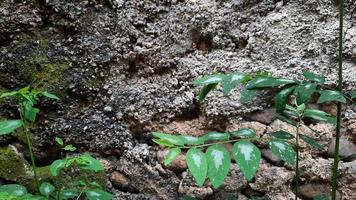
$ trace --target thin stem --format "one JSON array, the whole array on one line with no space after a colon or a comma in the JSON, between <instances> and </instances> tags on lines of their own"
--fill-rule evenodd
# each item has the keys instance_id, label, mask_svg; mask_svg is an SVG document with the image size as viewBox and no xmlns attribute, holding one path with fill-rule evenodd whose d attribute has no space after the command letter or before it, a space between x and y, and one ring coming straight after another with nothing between
<instances>
[{"instance_id":1,"label":"thin stem","mask_svg":"<svg viewBox=\"0 0 356 200\"><path fill-rule=\"evenodd\" d=\"M239 138L241 139L236 139L223 141L215 142L206 144L198 145L186 146L178 147L182 149L187 149L195 147L196 148L200 148L213 145L218 144L223 144L235 142L242 140L264 140L264 138Z\"/></svg>"},{"instance_id":2,"label":"thin stem","mask_svg":"<svg viewBox=\"0 0 356 200\"><path fill-rule=\"evenodd\" d=\"M296 158L295 175L296 176L295 183L295 200L299 199L298 198L299 176L299 135L300 121L299 121L296 128L297 128L296 131L295 144L296 142L295 146L296 150Z\"/></svg>"},{"instance_id":3,"label":"thin stem","mask_svg":"<svg viewBox=\"0 0 356 200\"><path fill-rule=\"evenodd\" d=\"M332 200L336 200L336 193L338 185L337 180L338 173L339 157L339 144L340 136L341 122L342 124L341 118L342 106L341 102L337 102L337 120L336 129L335 148L335 152L333 168L332 185ZM338 91L342 93L343 87L342 65L343 63L343 28L344 6L344 0L339 0L339 48L338 77Z\"/></svg>"}]
</instances>

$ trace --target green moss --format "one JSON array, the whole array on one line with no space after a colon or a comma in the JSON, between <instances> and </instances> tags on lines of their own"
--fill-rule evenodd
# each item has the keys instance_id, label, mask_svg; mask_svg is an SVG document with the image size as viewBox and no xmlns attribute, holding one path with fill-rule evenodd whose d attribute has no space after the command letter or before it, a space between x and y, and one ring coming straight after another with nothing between
<instances>
[{"instance_id":1,"label":"green moss","mask_svg":"<svg viewBox=\"0 0 356 200\"><path fill-rule=\"evenodd\" d=\"M15 149L13 147L9 146L8 147L4 147L0 148L0 176L1 178L9 181L22 182L25 180L31 179L33 176L33 172L32 174L31 168L27 161L18 154L17 154Z\"/></svg>"}]
</instances>

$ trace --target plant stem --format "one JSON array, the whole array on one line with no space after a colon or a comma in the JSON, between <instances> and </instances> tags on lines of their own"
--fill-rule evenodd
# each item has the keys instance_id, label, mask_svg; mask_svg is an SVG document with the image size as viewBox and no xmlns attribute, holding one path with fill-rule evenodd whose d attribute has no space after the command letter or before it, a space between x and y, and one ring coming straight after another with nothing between
<instances>
[{"instance_id":1,"label":"plant stem","mask_svg":"<svg viewBox=\"0 0 356 200\"><path fill-rule=\"evenodd\" d=\"M338 174L339 154L339 142L340 138L341 120L342 105L340 101L337 104L337 120L336 129L335 148L335 152L333 168L332 185L332 200L336 200L336 191L338 186L337 179ZM339 45L338 72L338 91L342 93L343 85L342 67L343 61L343 28L344 6L344 0L339 0Z\"/></svg>"},{"instance_id":2,"label":"plant stem","mask_svg":"<svg viewBox=\"0 0 356 200\"><path fill-rule=\"evenodd\" d=\"M205 144L200 145L184 146L179 146L177 147L183 149L194 148L192 147L199 148L209 146L217 144L223 144L235 142L242 140L263 140L266 138L239 138L241 139L237 139L222 141L216 142Z\"/></svg>"},{"instance_id":3,"label":"plant stem","mask_svg":"<svg viewBox=\"0 0 356 200\"><path fill-rule=\"evenodd\" d=\"M295 175L296 176L295 183L295 200L299 199L298 198L299 176L299 135L300 121L299 121L296 128L297 128L296 131L295 144L296 142L295 146L296 150L296 158Z\"/></svg>"}]
</instances>

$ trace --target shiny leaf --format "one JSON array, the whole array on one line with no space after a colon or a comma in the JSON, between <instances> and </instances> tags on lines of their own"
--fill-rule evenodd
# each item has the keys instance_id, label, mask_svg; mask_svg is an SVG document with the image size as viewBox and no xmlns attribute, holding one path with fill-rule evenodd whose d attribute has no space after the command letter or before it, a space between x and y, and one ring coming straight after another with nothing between
<instances>
[{"instance_id":1,"label":"shiny leaf","mask_svg":"<svg viewBox=\"0 0 356 200\"><path fill-rule=\"evenodd\" d=\"M64 143L62 139L63 138L57 137L55 137L55 139L56 143L62 146Z\"/></svg>"},{"instance_id":2,"label":"shiny leaf","mask_svg":"<svg viewBox=\"0 0 356 200\"><path fill-rule=\"evenodd\" d=\"M83 169L90 170L95 172L104 171L104 168L100 161L94 158L90 155L89 154L85 154L81 156L76 159L79 160L80 159L86 162L86 164L81 164L78 162L77 163L81 169Z\"/></svg>"},{"instance_id":3,"label":"shiny leaf","mask_svg":"<svg viewBox=\"0 0 356 200\"><path fill-rule=\"evenodd\" d=\"M248 90L246 89L242 91L240 95L240 101L241 103L245 103L252 100L254 96L255 97L258 93L258 90Z\"/></svg>"},{"instance_id":4,"label":"shiny leaf","mask_svg":"<svg viewBox=\"0 0 356 200\"><path fill-rule=\"evenodd\" d=\"M33 105L33 103L28 101L24 101L26 102L23 102L23 107L24 111L23 109L25 119L31 122L35 122L37 114L40 110L38 108L34 108Z\"/></svg>"},{"instance_id":5,"label":"shiny leaf","mask_svg":"<svg viewBox=\"0 0 356 200\"><path fill-rule=\"evenodd\" d=\"M20 128L23 124L22 120L6 120L4 121L0 121L0 136L3 135L4 135L8 134L12 132L18 128Z\"/></svg>"},{"instance_id":6,"label":"shiny leaf","mask_svg":"<svg viewBox=\"0 0 356 200\"><path fill-rule=\"evenodd\" d=\"M59 171L63 168L65 167L65 163L64 160L56 160L51 164L50 168L50 172L52 176L57 176Z\"/></svg>"},{"instance_id":7,"label":"shiny leaf","mask_svg":"<svg viewBox=\"0 0 356 200\"><path fill-rule=\"evenodd\" d=\"M164 165L168 166L173 161L180 155L181 151L181 149L179 148L173 148L169 150L169 152L164 161Z\"/></svg>"},{"instance_id":8,"label":"shiny leaf","mask_svg":"<svg viewBox=\"0 0 356 200\"><path fill-rule=\"evenodd\" d=\"M234 157L245 178L250 181L255 175L259 165L261 158L261 153L259 149L252 143L248 141L244 140L243 140L236 142L233 146Z\"/></svg>"},{"instance_id":9,"label":"shiny leaf","mask_svg":"<svg viewBox=\"0 0 356 200\"><path fill-rule=\"evenodd\" d=\"M317 75L309 71L304 71L303 74L306 79L319 83L323 84L325 81L325 77Z\"/></svg>"},{"instance_id":10,"label":"shiny leaf","mask_svg":"<svg viewBox=\"0 0 356 200\"><path fill-rule=\"evenodd\" d=\"M51 184L47 182L43 182L40 186L39 190L41 194L47 197L47 199L50 195L55 189L55 187Z\"/></svg>"},{"instance_id":11,"label":"shiny leaf","mask_svg":"<svg viewBox=\"0 0 356 200\"><path fill-rule=\"evenodd\" d=\"M206 85L215 84L221 82L222 82L222 81L224 77L224 75L219 73L216 74L204 76L202 78L196 79L193 83L196 85Z\"/></svg>"},{"instance_id":12,"label":"shiny leaf","mask_svg":"<svg viewBox=\"0 0 356 200\"><path fill-rule=\"evenodd\" d=\"M44 92L43 92L40 94L50 99L59 100L59 96L58 98L57 96L46 91Z\"/></svg>"},{"instance_id":13,"label":"shiny leaf","mask_svg":"<svg viewBox=\"0 0 356 200\"><path fill-rule=\"evenodd\" d=\"M185 135L181 135L180 137L184 143L184 144L191 145L203 144L204 142L203 138L193 136Z\"/></svg>"},{"instance_id":14,"label":"shiny leaf","mask_svg":"<svg viewBox=\"0 0 356 200\"><path fill-rule=\"evenodd\" d=\"M316 196L312 199L315 200L329 200L329 197L325 194L320 194Z\"/></svg>"},{"instance_id":15,"label":"shiny leaf","mask_svg":"<svg viewBox=\"0 0 356 200\"><path fill-rule=\"evenodd\" d=\"M112 200L114 196L113 194L107 192L100 189L96 189L94 190L86 190L85 193L88 200Z\"/></svg>"},{"instance_id":16,"label":"shiny leaf","mask_svg":"<svg viewBox=\"0 0 356 200\"><path fill-rule=\"evenodd\" d=\"M231 136L227 133L215 132L211 132L209 133L208 133L203 136L202 135L202 140L203 138L204 142L210 140L218 141L221 140L228 140L230 137Z\"/></svg>"},{"instance_id":17,"label":"shiny leaf","mask_svg":"<svg viewBox=\"0 0 356 200\"><path fill-rule=\"evenodd\" d=\"M210 85L205 85L201 90L198 96L198 101L201 102L203 101L209 92L216 88L217 84L208 84Z\"/></svg>"},{"instance_id":18,"label":"shiny leaf","mask_svg":"<svg viewBox=\"0 0 356 200\"><path fill-rule=\"evenodd\" d=\"M197 185L202 186L204 183L207 173L207 160L205 154L200 150L196 148L191 148L193 149L189 149L186 155L186 160L189 170L196 181Z\"/></svg>"},{"instance_id":19,"label":"shiny leaf","mask_svg":"<svg viewBox=\"0 0 356 200\"><path fill-rule=\"evenodd\" d=\"M305 103L304 104L310 103L309 102L312 96L316 91L317 85L314 83L303 83L305 84L301 84L297 86L296 85L295 91L294 91L297 97L297 101L298 105Z\"/></svg>"},{"instance_id":20,"label":"shiny leaf","mask_svg":"<svg viewBox=\"0 0 356 200\"><path fill-rule=\"evenodd\" d=\"M172 144L181 146L184 145L184 142L181 137L172 135L159 132L153 132L152 134L156 137L167 141Z\"/></svg>"},{"instance_id":21,"label":"shiny leaf","mask_svg":"<svg viewBox=\"0 0 356 200\"><path fill-rule=\"evenodd\" d=\"M274 154L282 160L283 160L290 164L294 164L296 160L296 153L292 146L288 143L281 140L275 139L274 139L269 142L269 147L271 150L273 154Z\"/></svg>"},{"instance_id":22,"label":"shiny leaf","mask_svg":"<svg viewBox=\"0 0 356 200\"><path fill-rule=\"evenodd\" d=\"M222 83L223 87L223 95L225 95L225 96L240 83L244 80L245 76L244 74L238 73L232 73L223 77Z\"/></svg>"},{"instance_id":23,"label":"shiny leaf","mask_svg":"<svg viewBox=\"0 0 356 200\"><path fill-rule=\"evenodd\" d=\"M285 85L298 83L298 81L289 79L276 78L270 77L259 77L252 79L246 86L246 88L250 90L255 89L273 88L274 87Z\"/></svg>"},{"instance_id":24,"label":"shiny leaf","mask_svg":"<svg viewBox=\"0 0 356 200\"><path fill-rule=\"evenodd\" d=\"M162 139L152 139L155 143L161 146L166 147L174 147L175 145L166 140Z\"/></svg>"},{"instance_id":25,"label":"shiny leaf","mask_svg":"<svg viewBox=\"0 0 356 200\"><path fill-rule=\"evenodd\" d=\"M323 91L319 91L320 95L320 96L317 102L318 104L321 103L332 101L337 101L342 103L346 103L346 100L342 93L338 92L340 91L328 90L321 90Z\"/></svg>"},{"instance_id":26,"label":"shiny leaf","mask_svg":"<svg viewBox=\"0 0 356 200\"><path fill-rule=\"evenodd\" d=\"M239 129L236 131L231 132L231 135L241 137L255 137L256 135L256 131L253 129L246 128L242 128L240 129Z\"/></svg>"},{"instance_id":27,"label":"shiny leaf","mask_svg":"<svg viewBox=\"0 0 356 200\"><path fill-rule=\"evenodd\" d=\"M323 145L322 145L319 143L314 139L306 135L300 134L300 138L307 143L313 147L320 150L323 150Z\"/></svg>"},{"instance_id":28,"label":"shiny leaf","mask_svg":"<svg viewBox=\"0 0 356 200\"><path fill-rule=\"evenodd\" d=\"M279 139L293 139L294 137L293 135L285 131L278 131L271 133L272 136Z\"/></svg>"},{"instance_id":29,"label":"shiny leaf","mask_svg":"<svg viewBox=\"0 0 356 200\"><path fill-rule=\"evenodd\" d=\"M6 92L1 94L0 97L0 98L11 97L9 96L14 96L19 93L16 91L12 91L10 92Z\"/></svg>"},{"instance_id":30,"label":"shiny leaf","mask_svg":"<svg viewBox=\"0 0 356 200\"><path fill-rule=\"evenodd\" d=\"M73 199L74 197L78 196L77 192L73 191L75 190L66 189L65 190L61 190L60 195L60 200L64 200Z\"/></svg>"},{"instance_id":31,"label":"shiny leaf","mask_svg":"<svg viewBox=\"0 0 356 200\"><path fill-rule=\"evenodd\" d=\"M0 188L0 192L5 192L18 197L23 196L27 194L27 190L24 186L17 184L7 184L5 185L1 185Z\"/></svg>"},{"instance_id":32,"label":"shiny leaf","mask_svg":"<svg viewBox=\"0 0 356 200\"><path fill-rule=\"evenodd\" d=\"M356 98L356 91L351 91L350 93L351 99L352 99Z\"/></svg>"},{"instance_id":33,"label":"shiny leaf","mask_svg":"<svg viewBox=\"0 0 356 200\"><path fill-rule=\"evenodd\" d=\"M277 112L276 116L278 119L289 124L293 126L297 126L297 122L291 119L290 119L287 117L281 114L278 114Z\"/></svg>"},{"instance_id":34,"label":"shiny leaf","mask_svg":"<svg viewBox=\"0 0 356 200\"><path fill-rule=\"evenodd\" d=\"M76 150L76 147L75 147L71 144L67 145L63 148L63 149L67 151L71 151L72 152Z\"/></svg>"},{"instance_id":35,"label":"shiny leaf","mask_svg":"<svg viewBox=\"0 0 356 200\"><path fill-rule=\"evenodd\" d=\"M313 118L313 119L329 123L334 124L336 124L336 118L331 116L331 115L323 111L315 109L306 109L304 113L304 117Z\"/></svg>"},{"instance_id":36,"label":"shiny leaf","mask_svg":"<svg viewBox=\"0 0 356 200\"><path fill-rule=\"evenodd\" d=\"M218 188L223 182L229 171L231 162L230 156L230 152L226 149L220 145L214 145L209 147L206 151L206 155L208 166L208 172L207 172L209 179L212 184L214 188Z\"/></svg>"},{"instance_id":37,"label":"shiny leaf","mask_svg":"<svg viewBox=\"0 0 356 200\"><path fill-rule=\"evenodd\" d=\"M291 86L293 87L289 87L282 90L275 96L275 108L277 113L281 113L285 108L286 104L287 104L289 99L289 95L292 94L295 88L295 86Z\"/></svg>"}]
</instances>

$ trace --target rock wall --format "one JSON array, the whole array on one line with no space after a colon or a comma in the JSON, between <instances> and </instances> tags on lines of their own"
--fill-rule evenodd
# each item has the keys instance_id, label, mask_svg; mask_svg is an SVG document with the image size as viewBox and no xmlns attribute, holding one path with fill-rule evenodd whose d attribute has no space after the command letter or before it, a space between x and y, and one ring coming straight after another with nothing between
<instances>
[{"instance_id":1,"label":"rock wall","mask_svg":"<svg viewBox=\"0 0 356 200\"><path fill-rule=\"evenodd\" d=\"M239 126L247 120L263 134L276 121L272 119L259 124L251 115L270 106L269 98L243 105L239 103L240 89L235 89L229 97L222 97L220 93L214 91L203 104L199 105L195 98L199 89L191 83L198 77L216 71L227 72L240 71L245 73L266 70L277 76L301 79L303 70L310 70L326 76L328 85L336 84L338 15L337 2L326 0L146 0L88 0L84 1L0 0L0 92L30 85L54 92L62 98L54 104L47 102L41 107L44 111L39 118L39 125L34 136L38 152L51 147L55 136L59 135L79 147L81 151L95 152L109 163L113 190L117 195L117 199L176 199L183 193L189 193L189 185L199 198L221 199L228 193L250 196L255 193L275 199L283 199L293 194L289 186L293 180L292 170L266 162L253 183L245 183L239 188L212 190L210 186L198 190L189 180L189 174L181 173L185 168L169 170L163 168L156 157L157 147L151 141L150 131L163 130L173 133L184 131L191 134L200 134L207 130L225 130L232 126ZM348 91L356 88L356 1L346 0L344 66L345 86ZM355 143L354 128L356 108L349 106L344 114L347 121L344 130ZM330 177L315 170L306 175L305 183L312 182L326 184ZM16 110L9 101L1 101L0 117L13 117ZM270 190L263 190L263 184L271 184L276 182L270 177L269 182L263 177L269 173L283 175L282 180ZM354 192L355 185L347 186L351 179L345 175L345 186L343 195L349 199L356 198ZM331 160L316 153L314 158L308 158L321 165L331 167ZM341 164L346 173L354 174L355 162ZM50 162L51 156L37 154L39 158L44 157L45 162ZM232 183L242 178L235 174L231 179ZM322 141L332 138L332 133ZM323 178L309 178L322 175Z\"/></svg>"}]
</instances>

